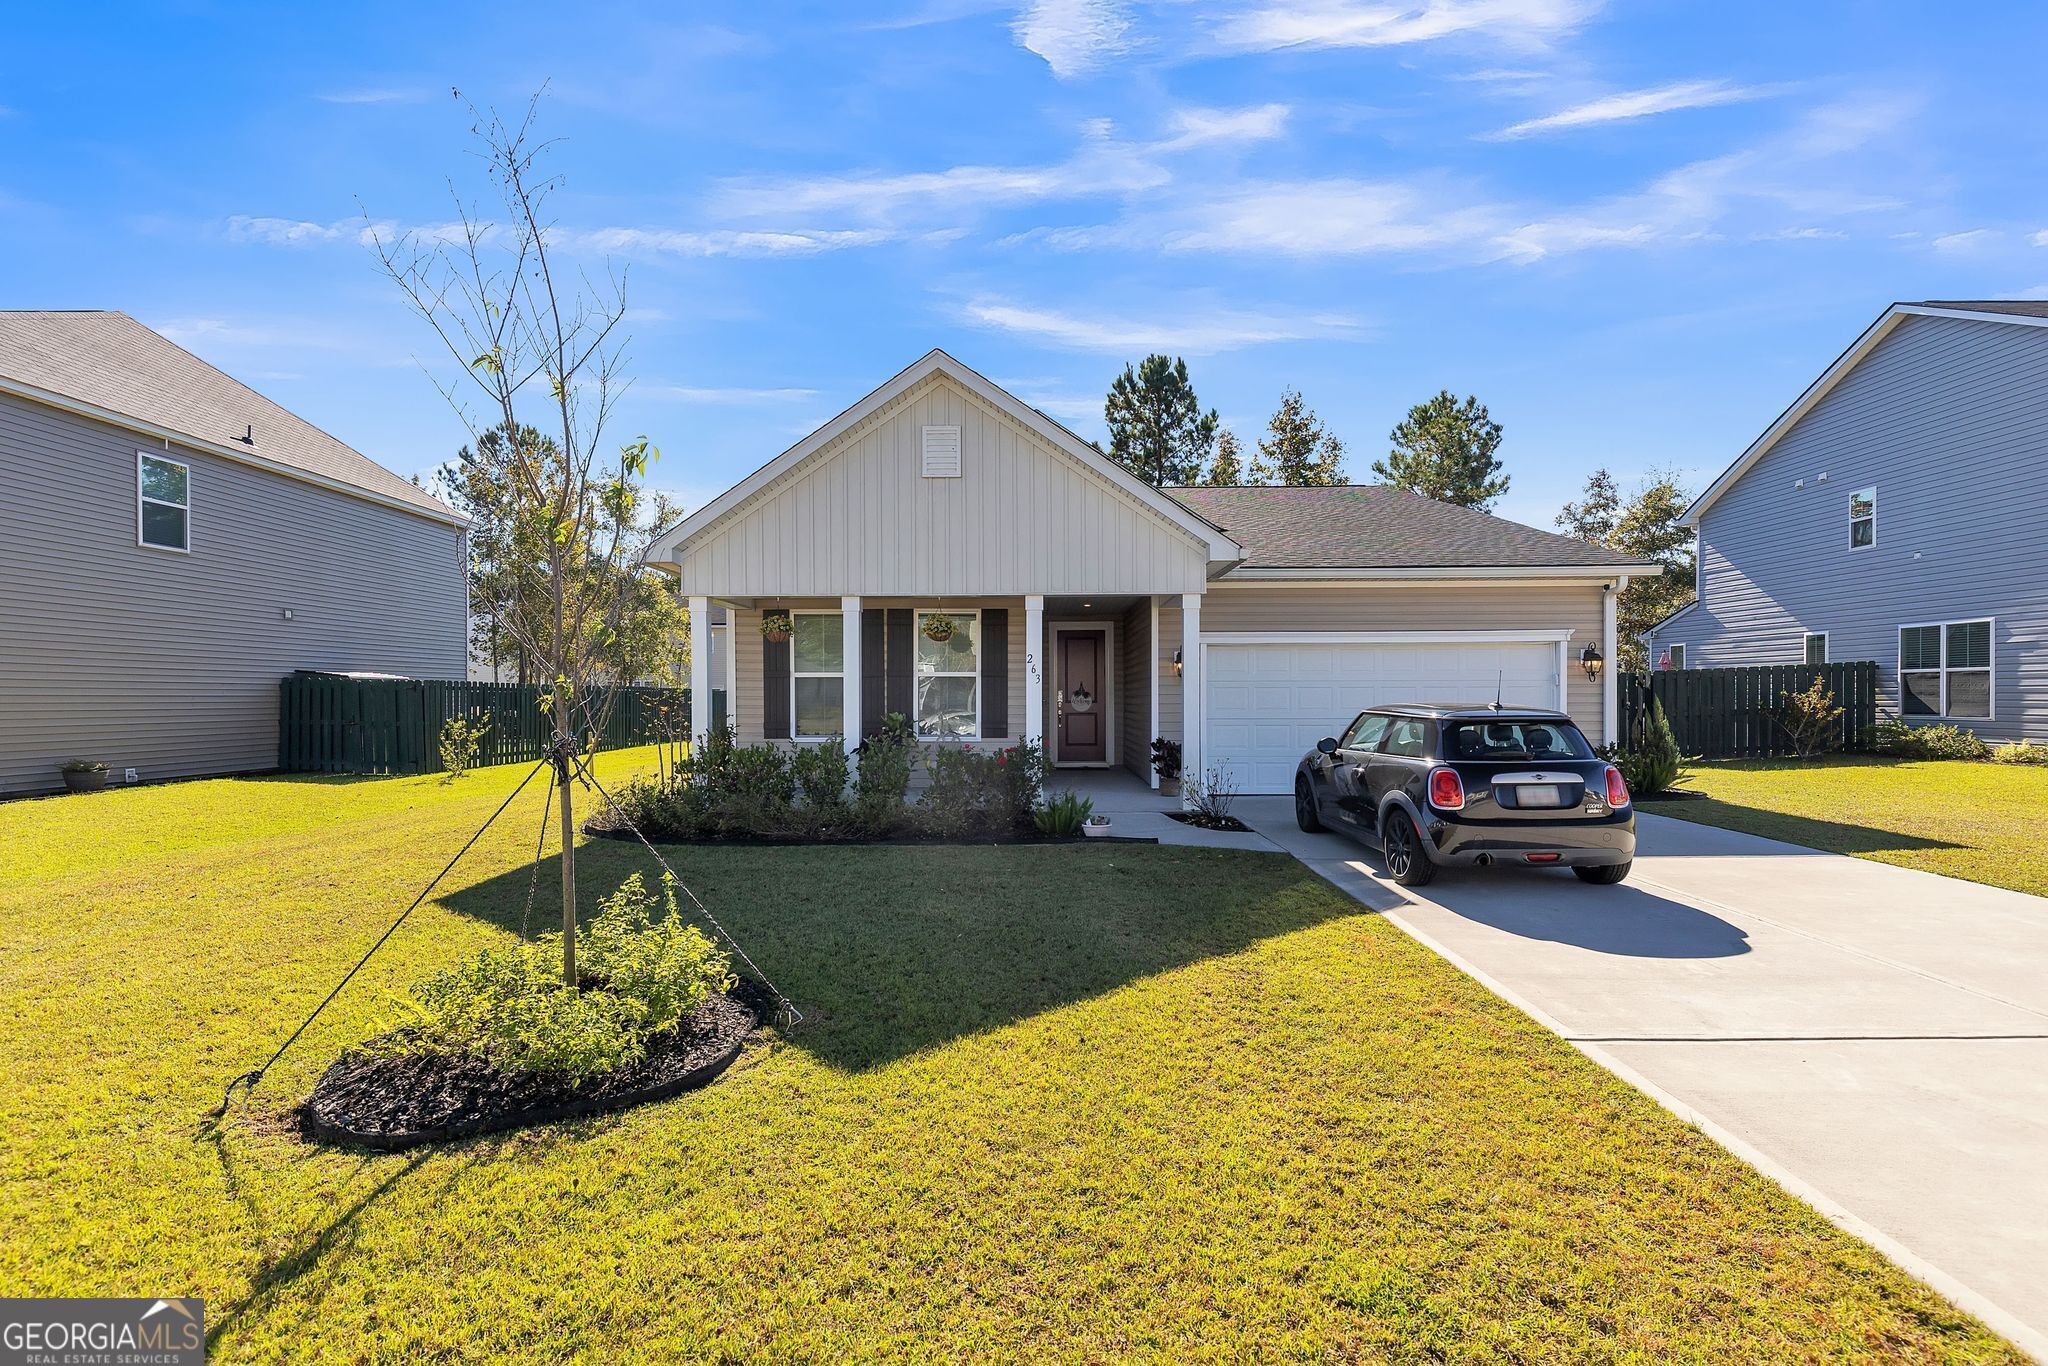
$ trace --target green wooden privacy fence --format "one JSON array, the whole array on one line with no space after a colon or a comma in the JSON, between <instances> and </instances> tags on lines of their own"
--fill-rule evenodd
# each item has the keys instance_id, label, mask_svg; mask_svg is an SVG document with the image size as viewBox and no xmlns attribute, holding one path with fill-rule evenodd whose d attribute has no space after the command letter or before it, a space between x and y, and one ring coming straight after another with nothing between
<instances>
[{"instance_id":1,"label":"green wooden privacy fence","mask_svg":"<svg viewBox=\"0 0 2048 1366\"><path fill-rule=\"evenodd\" d=\"M1840 721L1843 747L1858 749L1877 720L1877 664L1862 662L1664 670L1647 674L1623 673L1617 679L1622 736L1633 735L1637 717L1647 714L1652 698L1661 706L1682 752L1708 759L1774 757L1792 754L1789 736L1777 718L1787 692L1804 692L1818 676L1845 711Z\"/></svg>"},{"instance_id":2,"label":"green wooden privacy fence","mask_svg":"<svg viewBox=\"0 0 2048 1366\"><path fill-rule=\"evenodd\" d=\"M378 679L302 672L282 679L280 695L279 767L285 771L412 774L441 771L439 740L446 721L460 717L487 723L476 762L481 765L539 760L553 731L552 717L542 708L542 686L442 680ZM612 690L612 704L595 748L611 749L688 737L691 700L687 689L624 687ZM723 690L712 691L712 726L723 726L727 701Z\"/></svg>"}]
</instances>

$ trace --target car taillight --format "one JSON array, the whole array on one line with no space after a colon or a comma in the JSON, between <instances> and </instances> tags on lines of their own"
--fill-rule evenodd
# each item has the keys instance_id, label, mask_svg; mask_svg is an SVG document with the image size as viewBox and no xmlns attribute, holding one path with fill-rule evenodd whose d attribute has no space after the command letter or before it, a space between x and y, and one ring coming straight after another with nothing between
<instances>
[{"instance_id":1,"label":"car taillight","mask_svg":"<svg viewBox=\"0 0 2048 1366\"><path fill-rule=\"evenodd\" d=\"M1623 776L1617 768L1611 766L1606 769L1607 800L1609 805L1616 808L1627 806L1631 799Z\"/></svg>"},{"instance_id":2,"label":"car taillight","mask_svg":"<svg viewBox=\"0 0 2048 1366\"><path fill-rule=\"evenodd\" d=\"M1459 810L1465 805L1465 796L1460 777L1456 771L1448 768L1438 768L1429 775L1428 794L1430 805L1441 810Z\"/></svg>"}]
</instances>

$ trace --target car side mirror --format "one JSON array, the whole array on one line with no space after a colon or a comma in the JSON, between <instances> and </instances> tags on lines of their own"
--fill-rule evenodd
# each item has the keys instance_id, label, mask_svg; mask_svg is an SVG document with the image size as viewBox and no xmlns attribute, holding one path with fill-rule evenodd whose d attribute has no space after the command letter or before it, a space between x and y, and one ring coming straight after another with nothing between
<instances>
[{"instance_id":1,"label":"car side mirror","mask_svg":"<svg viewBox=\"0 0 2048 1366\"><path fill-rule=\"evenodd\" d=\"M1326 755L1334 754L1339 747L1337 739L1329 737L1324 737L1317 742L1316 747L1318 751Z\"/></svg>"}]
</instances>

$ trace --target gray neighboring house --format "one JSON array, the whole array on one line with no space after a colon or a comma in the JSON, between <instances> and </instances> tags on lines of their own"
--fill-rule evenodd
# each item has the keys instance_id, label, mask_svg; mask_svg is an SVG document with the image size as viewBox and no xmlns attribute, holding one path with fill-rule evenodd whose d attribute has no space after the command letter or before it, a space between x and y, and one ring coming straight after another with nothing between
<instances>
[{"instance_id":1,"label":"gray neighboring house","mask_svg":"<svg viewBox=\"0 0 2048 1366\"><path fill-rule=\"evenodd\" d=\"M1910 721L1953 721L1992 739L2048 740L2048 301L1932 301L1891 306L1689 509L1686 520L1699 532L1699 599L1645 635L1653 662L1688 668L1869 659L1879 663L1881 707Z\"/></svg>"},{"instance_id":2,"label":"gray neighboring house","mask_svg":"<svg viewBox=\"0 0 2048 1366\"><path fill-rule=\"evenodd\" d=\"M0 794L34 793L62 787L58 764L75 757L109 762L117 785L131 768L142 781L276 767L278 680L298 668L463 678L467 614L464 518L413 485L119 312L0 311L0 589Z\"/></svg>"}]
</instances>

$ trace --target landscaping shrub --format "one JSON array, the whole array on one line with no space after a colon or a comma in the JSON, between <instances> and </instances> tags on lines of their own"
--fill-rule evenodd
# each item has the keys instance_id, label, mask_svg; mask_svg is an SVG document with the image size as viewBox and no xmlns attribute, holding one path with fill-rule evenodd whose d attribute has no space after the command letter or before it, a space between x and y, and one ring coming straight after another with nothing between
<instances>
[{"instance_id":1,"label":"landscaping shrub","mask_svg":"<svg viewBox=\"0 0 2048 1366\"><path fill-rule=\"evenodd\" d=\"M600 903L599 914L579 929L578 960L586 979L584 989L567 992L560 983L561 935L482 952L417 984L405 1028L372 1045L383 1051L478 1054L505 1071L541 1074L581 1084L641 1062L651 1040L680 1026L712 995L734 985L729 960L702 932L681 922L673 885L665 877L659 904L636 873Z\"/></svg>"},{"instance_id":2,"label":"landscaping shrub","mask_svg":"<svg viewBox=\"0 0 2048 1366\"><path fill-rule=\"evenodd\" d=\"M1687 767L1697 759L1682 754L1660 703L1653 696L1647 713L1638 713L1628 743L1624 745L1602 745L1596 752L1620 771L1633 796L1652 796L1673 789L1685 780Z\"/></svg>"},{"instance_id":3,"label":"landscaping shrub","mask_svg":"<svg viewBox=\"0 0 2048 1366\"><path fill-rule=\"evenodd\" d=\"M1995 763L2015 765L2048 765L2048 746L2036 746L2025 740L1995 746L1988 757Z\"/></svg>"},{"instance_id":4,"label":"landscaping shrub","mask_svg":"<svg viewBox=\"0 0 2048 1366\"><path fill-rule=\"evenodd\" d=\"M1027 742L995 752L978 752L970 746L929 746L925 752L925 763L930 781L917 806L918 826L925 833L945 837L1008 834L1029 827L1041 799L1047 764L1039 744Z\"/></svg>"},{"instance_id":5,"label":"landscaping shrub","mask_svg":"<svg viewBox=\"0 0 2048 1366\"><path fill-rule=\"evenodd\" d=\"M1182 763L1182 748L1179 742L1159 736L1151 742L1151 763L1162 784L1174 784L1180 780Z\"/></svg>"},{"instance_id":6,"label":"landscaping shrub","mask_svg":"<svg viewBox=\"0 0 2048 1366\"><path fill-rule=\"evenodd\" d=\"M1041 834L1053 837L1070 836L1079 833L1092 813L1092 802L1071 790L1048 799L1033 814L1034 824Z\"/></svg>"},{"instance_id":7,"label":"landscaping shrub","mask_svg":"<svg viewBox=\"0 0 2048 1366\"><path fill-rule=\"evenodd\" d=\"M1220 766L1211 766L1198 782L1192 774L1185 778L1182 787L1184 801L1193 815L1204 823L1223 824L1230 820L1229 809L1238 794L1237 786Z\"/></svg>"},{"instance_id":8,"label":"landscaping shrub","mask_svg":"<svg viewBox=\"0 0 2048 1366\"><path fill-rule=\"evenodd\" d=\"M850 770L849 758L840 741L836 738L821 743L800 746L791 758L790 769L792 782L807 806L816 809L842 807L845 802Z\"/></svg>"},{"instance_id":9,"label":"landscaping shrub","mask_svg":"<svg viewBox=\"0 0 2048 1366\"><path fill-rule=\"evenodd\" d=\"M1972 731L1954 724L1910 725L1897 717L1885 717L1873 729L1872 746L1877 752L1902 758L1924 760L1981 760L1991 756L1990 746Z\"/></svg>"},{"instance_id":10,"label":"landscaping shrub","mask_svg":"<svg viewBox=\"0 0 2048 1366\"><path fill-rule=\"evenodd\" d=\"M1847 709L1837 705L1834 692L1827 687L1823 677L1817 674L1807 689L1797 694L1788 690L1781 693L1781 703L1773 718L1785 730L1796 757L1810 759L1840 747L1842 742L1840 720Z\"/></svg>"},{"instance_id":11,"label":"landscaping shrub","mask_svg":"<svg viewBox=\"0 0 2048 1366\"><path fill-rule=\"evenodd\" d=\"M487 720L457 717L446 720L440 734L438 745L441 762L449 780L460 778L476 762L482 740L491 728Z\"/></svg>"}]
</instances>

